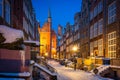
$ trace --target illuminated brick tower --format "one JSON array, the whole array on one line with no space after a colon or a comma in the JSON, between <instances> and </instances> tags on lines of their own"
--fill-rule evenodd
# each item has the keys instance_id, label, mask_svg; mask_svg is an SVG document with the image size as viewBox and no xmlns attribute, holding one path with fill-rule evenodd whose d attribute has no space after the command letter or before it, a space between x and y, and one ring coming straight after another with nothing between
<instances>
[{"instance_id":1,"label":"illuminated brick tower","mask_svg":"<svg viewBox=\"0 0 120 80\"><path fill-rule=\"evenodd\" d=\"M57 45L56 44L56 40L55 38L57 37L52 37L52 36L56 36L56 34L54 34L52 35L52 30L53 32L52 28L51 24L52 26L51 17L50 10L49 8L48 15L48 19L47 20L42 27L43 28L39 28L40 38L40 46L41 44L40 49L40 56L45 56L45 54L49 54L47 55L50 59L52 57L52 53L53 45ZM54 53L56 53L56 46L54 48ZM52 41L53 38L54 41ZM55 44L54 44L54 43L55 43Z\"/></svg>"}]
</instances>

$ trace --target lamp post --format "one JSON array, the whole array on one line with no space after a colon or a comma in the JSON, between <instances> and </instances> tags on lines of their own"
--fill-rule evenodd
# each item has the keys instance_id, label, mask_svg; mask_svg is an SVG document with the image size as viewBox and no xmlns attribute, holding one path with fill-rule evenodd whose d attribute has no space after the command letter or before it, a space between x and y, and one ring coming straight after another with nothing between
<instances>
[{"instance_id":1,"label":"lamp post","mask_svg":"<svg viewBox=\"0 0 120 80\"><path fill-rule=\"evenodd\" d=\"M45 61L47 62L48 53L47 52L43 55L45 56Z\"/></svg>"},{"instance_id":2,"label":"lamp post","mask_svg":"<svg viewBox=\"0 0 120 80\"><path fill-rule=\"evenodd\" d=\"M77 51L78 48L75 46L73 48L74 51Z\"/></svg>"},{"instance_id":3,"label":"lamp post","mask_svg":"<svg viewBox=\"0 0 120 80\"><path fill-rule=\"evenodd\" d=\"M56 56L54 53L53 57L54 55L54 60Z\"/></svg>"},{"instance_id":4,"label":"lamp post","mask_svg":"<svg viewBox=\"0 0 120 80\"><path fill-rule=\"evenodd\" d=\"M77 59L75 58L75 54L74 57L74 61L73 59L74 63L74 70L76 70ZM76 46L75 47L74 45L73 50L75 53L78 49L78 47Z\"/></svg>"},{"instance_id":5,"label":"lamp post","mask_svg":"<svg viewBox=\"0 0 120 80\"><path fill-rule=\"evenodd\" d=\"M94 60L94 67L96 64L96 53L95 55L92 51L91 56Z\"/></svg>"},{"instance_id":6,"label":"lamp post","mask_svg":"<svg viewBox=\"0 0 120 80\"><path fill-rule=\"evenodd\" d=\"M45 54L45 57L49 56L48 55L47 51Z\"/></svg>"}]
</instances>

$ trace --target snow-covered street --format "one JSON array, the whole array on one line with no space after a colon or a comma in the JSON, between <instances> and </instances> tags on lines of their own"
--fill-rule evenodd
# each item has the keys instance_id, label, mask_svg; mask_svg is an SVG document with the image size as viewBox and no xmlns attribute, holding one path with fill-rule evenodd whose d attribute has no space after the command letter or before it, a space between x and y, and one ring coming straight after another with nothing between
<instances>
[{"instance_id":1,"label":"snow-covered street","mask_svg":"<svg viewBox=\"0 0 120 80\"><path fill-rule=\"evenodd\" d=\"M49 61L48 63L56 69L58 73L58 80L110 80L108 79L104 79L100 77L94 75L94 74L87 72L81 71L83 70L76 70L75 72L73 68L69 68L64 66L61 66L58 62L54 61Z\"/></svg>"}]
</instances>

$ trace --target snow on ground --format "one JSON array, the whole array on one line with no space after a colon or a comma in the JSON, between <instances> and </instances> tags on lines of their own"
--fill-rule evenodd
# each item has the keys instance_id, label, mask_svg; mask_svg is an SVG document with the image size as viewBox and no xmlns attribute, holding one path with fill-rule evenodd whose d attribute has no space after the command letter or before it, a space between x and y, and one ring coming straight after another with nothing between
<instances>
[{"instance_id":1,"label":"snow on ground","mask_svg":"<svg viewBox=\"0 0 120 80\"><path fill-rule=\"evenodd\" d=\"M69 68L64 66L62 66L57 62L53 61L49 61L48 63L57 70L58 74L58 80L111 80L109 79L102 78L99 76L95 76L94 74L87 72L81 71L83 70L76 70L75 72L73 68Z\"/></svg>"},{"instance_id":2,"label":"snow on ground","mask_svg":"<svg viewBox=\"0 0 120 80\"><path fill-rule=\"evenodd\" d=\"M11 43L17 41L17 39L23 38L23 32L21 30L17 30L6 26L4 25L0 25L0 33L2 33L4 38L7 39L3 42L6 43Z\"/></svg>"}]
</instances>

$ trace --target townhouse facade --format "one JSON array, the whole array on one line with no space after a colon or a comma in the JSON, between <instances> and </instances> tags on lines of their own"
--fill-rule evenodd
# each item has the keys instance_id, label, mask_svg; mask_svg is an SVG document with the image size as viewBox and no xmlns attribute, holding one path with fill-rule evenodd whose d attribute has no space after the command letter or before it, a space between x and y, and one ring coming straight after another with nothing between
<instances>
[{"instance_id":1,"label":"townhouse facade","mask_svg":"<svg viewBox=\"0 0 120 80\"><path fill-rule=\"evenodd\" d=\"M114 0L116 1L112 0L110 1L106 1L106 8L107 6L106 13L106 46L105 44L106 48L106 51L105 49L106 53L106 57L110 58L111 60L111 65L116 65L120 66L119 62L120 58L120 53L119 55L120 51L119 49L120 45L119 41L120 35L120 30L119 32L120 28L118 27L120 27L119 23L120 19L119 15L120 5L119 7L120 3L119 5L120 1L118 0Z\"/></svg>"},{"instance_id":2,"label":"townhouse facade","mask_svg":"<svg viewBox=\"0 0 120 80\"><path fill-rule=\"evenodd\" d=\"M94 2L96 1L91 1L90 14L90 56L94 57L101 56L101 57L105 55L104 51L105 49L103 45L104 40L105 36L104 37L105 31L104 20L105 14L104 16L105 13L103 9L106 9L102 6L104 5L103 2L104 4L103 0L99 0L99 1Z\"/></svg>"},{"instance_id":3,"label":"townhouse facade","mask_svg":"<svg viewBox=\"0 0 120 80\"><path fill-rule=\"evenodd\" d=\"M89 26L88 28L89 24L89 15L90 1L88 0L84 0L82 1L81 12L81 18L80 23L81 27L80 28L81 38L80 43L81 41L81 54L83 58L87 58L89 55Z\"/></svg>"},{"instance_id":4,"label":"townhouse facade","mask_svg":"<svg viewBox=\"0 0 120 80\"><path fill-rule=\"evenodd\" d=\"M117 58L119 58L119 30L119 3L118 5L119 1L117 0L112 0L108 1L104 0L100 0L96 1L92 1L90 9L90 52L92 55L93 56L101 56L112 59Z\"/></svg>"},{"instance_id":5,"label":"townhouse facade","mask_svg":"<svg viewBox=\"0 0 120 80\"><path fill-rule=\"evenodd\" d=\"M66 26L66 29L63 35L63 36L60 41L60 52L64 50L66 51L64 54L68 54L69 53L69 49L72 49L73 46L78 46L78 56L82 58L96 57L97 58L107 58L111 59L112 63L110 64L116 63L116 65L118 64L117 61L119 58L119 35L120 37L119 30L119 8L120 10L119 4L119 0L83 0L82 3L81 11L75 14L74 18L75 22L74 21L74 26L72 26L74 32L73 33L75 34L70 35L70 37L68 37L69 27ZM69 48L68 45L69 40L67 40L72 36L73 38L71 39L72 47ZM67 45L63 47L63 45ZM73 50L72 53L74 53ZM68 58L70 57L65 57ZM66 50L65 49L66 47Z\"/></svg>"},{"instance_id":6,"label":"townhouse facade","mask_svg":"<svg viewBox=\"0 0 120 80\"><path fill-rule=\"evenodd\" d=\"M73 46L72 44L71 49L74 47L78 48L77 49L77 51L70 51L74 53L75 53L76 56L81 57L82 55L81 54L81 50L80 52L81 48L80 36L81 37L80 31L81 25L80 26L81 13L79 12L77 12L74 17L74 26L72 27L74 27L73 40Z\"/></svg>"},{"instance_id":7,"label":"townhouse facade","mask_svg":"<svg viewBox=\"0 0 120 80\"><path fill-rule=\"evenodd\" d=\"M74 26L69 24L71 23L67 23L66 26L66 54L65 58L69 58L73 56L74 55L76 54L72 52L73 40L73 30L72 26Z\"/></svg>"},{"instance_id":8,"label":"townhouse facade","mask_svg":"<svg viewBox=\"0 0 120 80\"><path fill-rule=\"evenodd\" d=\"M26 40L36 40L38 39L34 37L36 36L37 37L39 36L37 32L35 34L34 31L35 27L37 27L36 19L35 17L35 13L34 13L32 5L31 0L25 0L27 1L23 0L0 0L0 26L6 26L12 28L10 29L20 30L22 31L24 35L23 40L23 41ZM0 66L1 64L0 70L1 74L4 73L13 73L17 74L21 73L26 72L30 73L30 59L31 54L30 52L32 48L30 46L26 45L25 44L24 49L20 50L22 49L15 50L17 49L14 50L2 48L0 48ZM19 78L19 77L24 78L29 78L30 76L31 75L23 76L18 76L14 75ZM13 46L15 45L12 45L12 43L7 44ZM11 77L9 74L8 77ZM1 41L0 44L2 43ZM8 35L10 35L9 33ZM9 65L9 69L8 67Z\"/></svg>"},{"instance_id":9,"label":"townhouse facade","mask_svg":"<svg viewBox=\"0 0 120 80\"><path fill-rule=\"evenodd\" d=\"M1 19L0 24L2 24L0 25L5 24L14 28L18 29L23 30L25 36L24 40L31 40L35 39L34 28L34 26L37 26L35 15L32 5L31 0L26 1L22 0L16 0L18 1L14 0L1 0L0 3L0 21Z\"/></svg>"}]
</instances>

